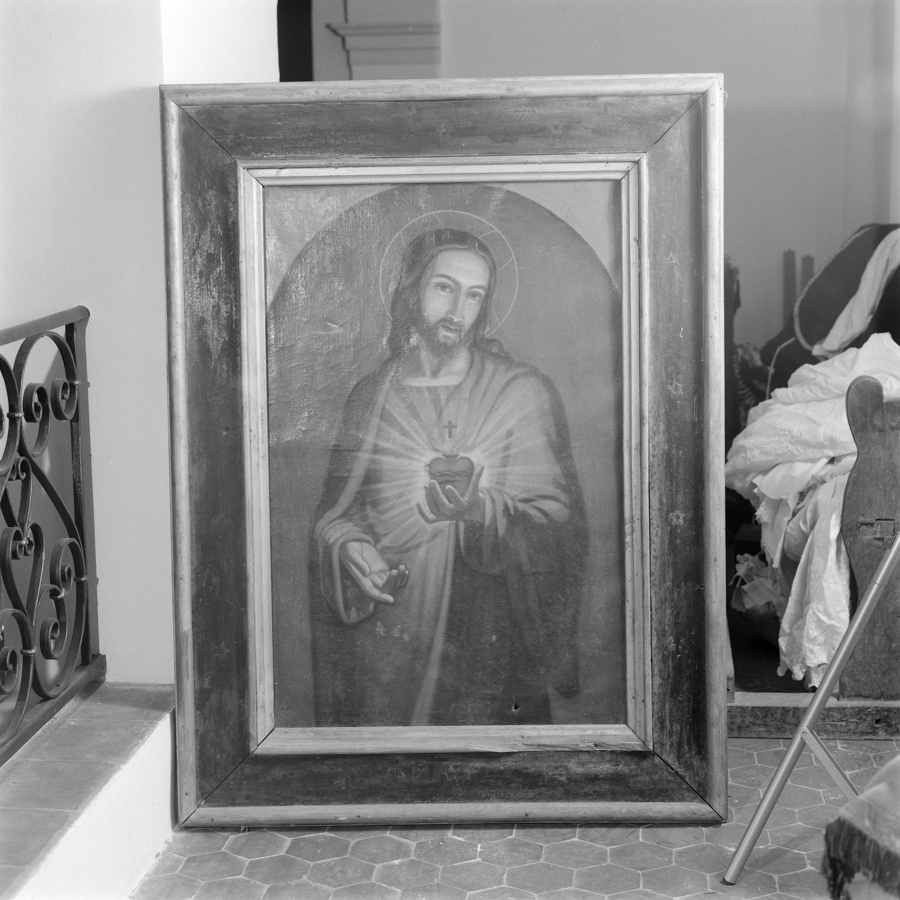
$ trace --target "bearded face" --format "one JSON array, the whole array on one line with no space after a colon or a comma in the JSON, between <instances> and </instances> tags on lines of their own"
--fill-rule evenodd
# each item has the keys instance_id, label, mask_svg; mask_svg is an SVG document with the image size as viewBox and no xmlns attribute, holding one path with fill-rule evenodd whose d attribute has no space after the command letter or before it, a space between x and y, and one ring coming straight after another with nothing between
<instances>
[{"instance_id":1,"label":"bearded face","mask_svg":"<svg viewBox=\"0 0 900 900\"><path fill-rule=\"evenodd\" d=\"M426 347L437 356L449 359L471 343L472 329L481 312L490 281L490 270L486 261L477 253L464 249L450 249L439 252L433 261L423 287L420 317L417 330Z\"/></svg>"}]
</instances>

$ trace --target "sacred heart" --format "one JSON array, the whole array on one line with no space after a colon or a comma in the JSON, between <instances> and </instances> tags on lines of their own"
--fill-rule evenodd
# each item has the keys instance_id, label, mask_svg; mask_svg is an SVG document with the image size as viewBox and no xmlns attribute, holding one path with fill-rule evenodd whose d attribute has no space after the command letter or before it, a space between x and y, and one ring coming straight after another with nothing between
<instances>
[{"instance_id":1,"label":"sacred heart","mask_svg":"<svg viewBox=\"0 0 900 900\"><path fill-rule=\"evenodd\" d=\"M428 475L445 491L447 486L451 485L462 497L468 488L474 473L475 466L470 458L453 454L446 454L432 460L427 466Z\"/></svg>"}]
</instances>

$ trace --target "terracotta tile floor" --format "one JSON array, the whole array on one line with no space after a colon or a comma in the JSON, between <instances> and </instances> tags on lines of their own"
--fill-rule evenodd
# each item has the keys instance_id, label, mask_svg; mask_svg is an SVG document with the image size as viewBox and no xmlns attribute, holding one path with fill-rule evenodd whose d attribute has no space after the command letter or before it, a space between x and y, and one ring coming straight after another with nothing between
<instances>
[{"instance_id":1,"label":"terracotta tile floor","mask_svg":"<svg viewBox=\"0 0 900 900\"><path fill-rule=\"evenodd\" d=\"M605 897L627 900L728 896L748 900L824 900L828 897L820 870L823 830L843 802L843 796L809 752L803 754L736 886L727 886L720 880L788 742L780 740L729 740L729 822L717 827L628 825L478 825L254 829L246 831L183 830L176 833L132 896L136 900L423 900L535 900L572 900ZM900 741L826 741L853 783L860 788L900 747Z\"/></svg>"}]
</instances>

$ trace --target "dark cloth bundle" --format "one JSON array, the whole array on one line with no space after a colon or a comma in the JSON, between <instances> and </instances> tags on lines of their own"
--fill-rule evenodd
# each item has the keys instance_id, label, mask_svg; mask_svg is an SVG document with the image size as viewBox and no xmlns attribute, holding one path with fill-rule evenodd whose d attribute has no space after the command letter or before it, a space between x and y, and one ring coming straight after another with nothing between
<instances>
[{"instance_id":1,"label":"dark cloth bundle","mask_svg":"<svg viewBox=\"0 0 900 900\"><path fill-rule=\"evenodd\" d=\"M811 352L814 345L826 337L837 319L858 288L867 264L881 241L900 226L896 224L871 224L858 228L828 263L812 278L795 304L791 321L760 350L762 365L771 371L766 397L773 390L786 385L791 374L802 365L820 362ZM861 347L873 333L883 332L891 334L895 341L900 342L900 270L885 285L881 302L870 325L850 346Z\"/></svg>"}]
</instances>

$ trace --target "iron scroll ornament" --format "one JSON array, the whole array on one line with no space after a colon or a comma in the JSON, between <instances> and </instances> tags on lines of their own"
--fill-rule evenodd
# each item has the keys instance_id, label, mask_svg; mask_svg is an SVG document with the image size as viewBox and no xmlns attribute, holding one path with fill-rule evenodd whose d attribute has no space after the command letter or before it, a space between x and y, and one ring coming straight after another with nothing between
<instances>
[{"instance_id":1,"label":"iron scroll ornament","mask_svg":"<svg viewBox=\"0 0 900 900\"><path fill-rule=\"evenodd\" d=\"M0 705L16 698L0 733L0 749L12 740L26 712L32 691L42 700L53 700L66 688L79 659L88 611L87 580L83 537L70 509L51 479L44 456L50 444L54 421L72 424L77 420L79 385L75 356L64 338L53 331L44 331L23 340L12 366L0 355L0 369L9 409L4 410L0 399L0 439L7 438L0 459L0 513L4 522L0 537ZM62 365L63 377L53 378L48 384L23 381L34 346L45 339L51 342ZM36 488L42 491L59 521L54 527L65 535L54 540L47 566L47 529L36 520Z\"/></svg>"}]
</instances>

